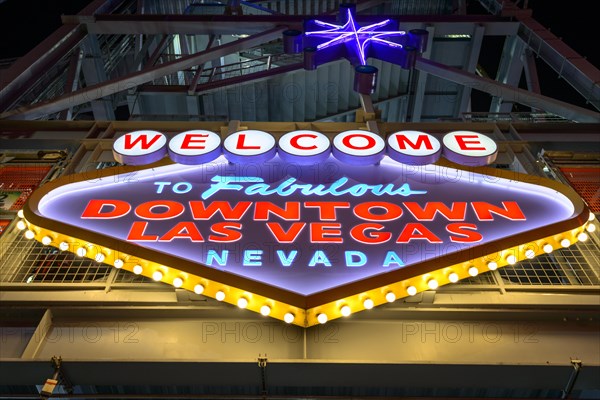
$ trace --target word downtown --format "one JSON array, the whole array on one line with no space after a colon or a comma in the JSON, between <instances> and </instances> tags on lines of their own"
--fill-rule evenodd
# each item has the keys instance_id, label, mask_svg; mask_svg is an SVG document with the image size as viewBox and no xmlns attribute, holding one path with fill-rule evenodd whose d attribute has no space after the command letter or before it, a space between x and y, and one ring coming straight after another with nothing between
<instances>
[{"instance_id":1,"label":"word downtown","mask_svg":"<svg viewBox=\"0 0 600 400\"><path fill-rule=\"evenodd\" d=\"M82 220L104 220L109 224L122 224L120 219L131 214L135 215L127 232L123 231L124 239L133 243L182 241L205 244L201 247L208 250L200 261L208 265L226 266L232 244L241 240L257 243L256 248L243 250L243 266L261 266L263 253L275 253L282 266L291 266L301 249L306 252L309 247L312 254L306 265L310 267L332 265L324 249L327 244L352 248L352 243L357 245L382 246L383 251L377 252L379 260L370 260L370 264L385 267L404 265L402 254L408 244L428 244L442 246L449 244L464 246L475 245L484 239L478 229L480 224L502 219L518 223L527 219L516 201L499 201L494 204L482 201L429 202L419 195L420 201L364 201L353 204L349 201L329 201L317 200L272 202L270 197L257 201L198 200L180 201L165 199L145 201L135 205L127 201L115 199L91 199L81 214ZM320 191L332 195L354 193L358 196L369 190L373 193L397 194L401 196L419 193L404 185L398 188L361 185L350 186L344 190L339 182L336 189L320 187ZM289 180L275 187L250 185L245 187L247 195L271 196L274 192L311 194L318 188L307 185L296 186ZM344 251L346 267L360 267L367 264L367 254L357 250ZM243 185L226 180L219 180L219 186L213 186L204 192L207 198L220 190L242 190ZM165 182L155 182L158 191L163 191ZM276 244L274 249L270 244L268 250L262 249L260 243ZM245 182L260 182L260 178L246 177Z\"/></svg>"}]
</instances>

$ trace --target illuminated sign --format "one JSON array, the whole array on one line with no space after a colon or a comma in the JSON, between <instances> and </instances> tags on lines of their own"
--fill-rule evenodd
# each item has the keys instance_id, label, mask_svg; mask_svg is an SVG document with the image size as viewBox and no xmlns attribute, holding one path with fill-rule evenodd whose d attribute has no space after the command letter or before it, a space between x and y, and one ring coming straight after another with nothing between
<instances>
[{"instance_id":1,"label":"illuminated sign","mask_svg":"<svg viewBox=\"0 0 600 400\"><path fill-rule=\"evenodd\" d=\"M25 210L26 236L67 251L292 323L307 327L508 265L582 240L589 211L571 189L551 180L481 167L463 167L444 160L440 156L477 165L495 158L496 144L482 134L463 131L447 134L440 142L432 135L411 131L396 132L385 139L366 131L345 131L332 137L308 130L287 133L277 140L267 132L249 130L234 133L221 142L219 135L206 131L187 131L169 140L161 133L150 131L122 136L114 142L114 156L137 165L167 153L177 164L166 158L147 166L125 166L102 170L94 180L83 174L59 178L34 193Z\"/></svg>"},{"instance_id":2,"label":"illuminated sign","mask_svg":"<svg viewBox=\"0 0 600 400\"><path fill-rule=\"evenodd\" d=\"M221 145L220 136L213 132L201 130L186 131L177 135L167 143L167 137L160 132L143 130L127 133L116 140L113 146L113 154L116 160L122 163L132 165L142 165L152 163L161 159L168 153L171 159L177 163L189 165L202 164L212 161L218 157L222 152L229 161L236 163L252 163L270 161L278 153L283 161L305 165L325 161L331 153L337 159L343 162L356 165L366 165L375 164L382 160L386 153L394 160L411 165L433 164L443 155L450 160L459 164L475 166L488 165L496 159L498 149L494 141L481 133L469 131L456 131L446 134L443 138L443 147L435 137L426 133L417 131L402 131L394 133L388 137L387 143L377 134L363 130L353 130L341 132L334 137L332 142L322 133L306 130L289 132L276 141L272 135L266 132L255 130L243 130L229 135Z\"/></svg>"},{"instance_id":3,"label":"illuminated sign","mask_svg":"<svg viewBox=\"0 0 600 400\"><path fill-rule=\"evenodd\" d=\"M367 64L369 57L396 64L403 68L409 69L414 67L417 55L426 51L429 32L424 29L413 29L407 32L399 29L399 23L391 19L377 19L377 17L365 16L370 22L361 26L357 21L355 4L341 3L336 23L316 19L304 21L304 33L297 30L287 30L283 32L284 53L293 54L304 52L304 69L313 70L323 64L342 58L348 59L355 68L354 90L360 93L367 94L375 91L378 71L376 67Z\"/></svg>"}]
</instances>

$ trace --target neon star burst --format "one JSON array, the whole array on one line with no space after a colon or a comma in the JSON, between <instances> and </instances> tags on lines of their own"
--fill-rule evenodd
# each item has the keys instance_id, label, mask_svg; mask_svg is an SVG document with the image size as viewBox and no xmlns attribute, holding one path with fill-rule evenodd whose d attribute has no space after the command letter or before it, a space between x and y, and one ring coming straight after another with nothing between
<instances>
[{"instance_id":1,"label":"neon star burst","mask_svg":"<svg viewBox=\"0 0 600 400\"><path fill-rule=\"evenodd\" d=\"M353 15L352 9L346 8L346 22L342 25L338 25L318 20L313 20L312 23L316 25L328 29L309 31L305 32L306 37L316 37L320 38L324 41L316 46L317 51L333 46L349 45L349 48L353 50L361 65L367 65L367 50L369 45L373 43L381 44L391 48L402 49L404 45L387 39L394 37L402 37L406 35L406 31L394 31L380 30L394 24L390 18L383 21L362 27L358 26Z\"/></svg>"}]
</instances>

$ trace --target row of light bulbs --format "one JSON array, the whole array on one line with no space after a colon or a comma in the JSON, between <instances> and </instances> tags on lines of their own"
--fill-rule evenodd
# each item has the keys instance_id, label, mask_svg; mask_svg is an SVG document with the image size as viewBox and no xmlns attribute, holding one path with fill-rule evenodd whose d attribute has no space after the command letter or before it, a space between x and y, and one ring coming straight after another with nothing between
<instances>
[{"instance_id":1,"label":"row of light bulbs","mask_svg":"<svg viewBox=\"0 0 600 400\"><path fill-rule=\"evenodd\" d=\"M340 316L347 317L352 314L352 308L346 304L339 308ZM589 221L585 229L590 233L595 231L596 227L592 222L595 218L594 214L590 212ZM433 291L439 287L439 283L435 278L427 279L427 287ZM242 296L237 301L237 306L243 309L248 308L249 300ZM171 283L176 289L183 286L185 280L181 277L175 277ZM156 270L151 275L154 281L163 281L164 273L160 270ZM373 308L375 304L371 298L365 298L362 303L363 307L368 310ZM461 277L455 272L450 272L447 276L450 283L457 283ZM269 316L272 310L270 305L261 305L260 312L263 316ZM284 315L284 321L289 324L293 323L296 317L294 313L289 312ZM406 294L411 297L418 293L417 287L411 285L406 288ZM385 294L386 301L391 303L398 299L394 292L390 291ZM215 292L215 300L223 302L227 294L222 290ZM316 320L321 324L325 324L329 318L326 313L319 313ZM145 271L142 265L137 264L132 268L133 274L140 275ZM510 265L514 265L518 260L514 254L508 254L505 261ZM83 246L77 248L75 252L78 256L83 257L87 256L87 249ZM199 295L203 293L206 288L201 284L196 284L192 290ZM472 265L468 270L468 274L473 277L479 275L479 269ZM580 232L577 236L577 240L583 242L588 240L588 233ZM117 269L121 269L125 263L123 259L116 259L113 264ZM551 244L545 243L542 248L545 253L551 253L554 249ZM17 228L24 231L27 227L26 222L22 219L17 222ZM567 238L563 238L560 242L562 247L567 248L573 243ZM33 230L27 229L24 236L28 239L32 239L36 236ZM44 236L41 240L42 244L47 245L51 244L53 240L50 236ZM103 262L106 257L102 252L98 252L94 258L98 262ZM527 259L535 258L535 251L528 249L524 254ZM497 262L491 261L486 265L489 270L496 270L498 266ZM63 241L59 245L60 250L65 251L69 249L69 243ZM18 216L23 219L23 214L20 209Z\"/></svg>"}]
</instances>

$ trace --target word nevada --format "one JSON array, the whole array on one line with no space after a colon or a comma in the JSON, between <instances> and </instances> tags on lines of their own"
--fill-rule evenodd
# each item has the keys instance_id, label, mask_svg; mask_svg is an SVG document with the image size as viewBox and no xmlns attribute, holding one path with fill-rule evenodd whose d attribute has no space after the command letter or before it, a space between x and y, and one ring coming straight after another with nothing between
<instances>
[{"instance_id":1,"label":"word nevada","mask_svg":"<svg viewBox=\"0 0 600 400\"><path fill-rule=\"evenodd\" d=\"M371 165L379 163L385 155L402 164L423 165L435 163L442 156L455 163L471 166L483 166L495 161L499 147L492 139L478 132L466 131L455 131L445 134L441 142L433 136L424 132L408 130L396 132L389 135L386 140L376 133L360 130L350 130L339 133L331 140L323 133L307 130L300 130L289 132L281 136L278 140L271 134L260 130L246 130L235 132L222 141L221 136L214 132L205 130L191 130L180 133L169 140L160 132L149 130L142 130L127 133L115 140L113 147L114 159L121 163L132 165L144 165L159 161L167 155L176 163L190 165L204 164L213 161L222 155L231 163L267 162L277 156L283 161L302 165L322 163L332 155L341 162L356 165Z\"/></svg>"}]
</instances>

